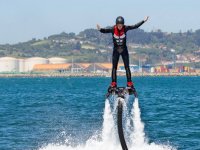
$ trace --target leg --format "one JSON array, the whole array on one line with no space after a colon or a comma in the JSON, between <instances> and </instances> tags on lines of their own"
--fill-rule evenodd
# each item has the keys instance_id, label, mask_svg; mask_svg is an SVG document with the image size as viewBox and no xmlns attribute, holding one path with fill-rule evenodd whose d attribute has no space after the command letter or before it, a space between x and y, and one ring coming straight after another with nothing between
<instances>
[{"instance_id":1,"label":"leg","mask_svg":"<svg viewBox=\"0 0 200 150\"><path fill-rule=\"evenodd\" d=\"M112 82L117 82L117 74L116 76L117 72L117 69L119 58L120 55L116 49L113 50L112 61L112 66L113 64L112 69Z\"/></svg>"},{"instance_id":2,"label":"leg","mask_svg":"<svg viewBox=\"0 0 200 150\"><path fill-rule=\"evenodd\" d=\"M129 56L127 48L126 47L122 53L122 58L124 63L125 71L126 69L127 82L131 82L132 81L131 78L131 73L129 65Z\"/></svg>"},{"instance_id":3,"label":"leg","mask_svg":"<svg viewBox=\"0 0 200 150\"><path fill-rule=\"evenodd\" d=\"M132 89L129 89L129 94L134 94L135 97L138 97L136 90L131 79L131 73L129 65L129 56L127 48L123 51L122 56L124 63L124 65L126 70L127 80L127 86L130 88Z\"/></svg>"}]
</instances>

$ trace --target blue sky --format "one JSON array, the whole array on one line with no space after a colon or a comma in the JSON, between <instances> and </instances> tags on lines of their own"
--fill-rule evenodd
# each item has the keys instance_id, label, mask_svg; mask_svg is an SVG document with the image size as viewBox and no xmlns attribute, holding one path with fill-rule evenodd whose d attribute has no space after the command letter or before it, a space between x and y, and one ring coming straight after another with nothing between
<instances>
[{"instance_id":1,"label":"blue sky","mask_svg":"<svg viewBox=\"0 0 200 150\"><path fill-rule=\"evenodd\" d=\"M200 28L200 0L127 0L54 0L0 0L0 44L21 42L29 40L33 38L42 38L53 34L57 34L63 32L73 32L78 33L87 28L95 28L98 22L102 27L104 26L113 25L116 17L120 15L124 16L126 24L134 24L142 20L146 15L150 16L150 20L144 25L140 27L146 31L150 31L154 29L160 29L169 32L179 32L180 30L185 31L191 29L195 30Z\"/></svg>"}]
</instances>

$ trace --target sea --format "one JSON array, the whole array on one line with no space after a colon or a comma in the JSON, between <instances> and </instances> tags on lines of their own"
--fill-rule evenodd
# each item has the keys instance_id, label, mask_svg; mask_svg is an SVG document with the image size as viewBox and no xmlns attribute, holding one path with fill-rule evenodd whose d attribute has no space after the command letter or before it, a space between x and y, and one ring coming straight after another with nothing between
<instances>
[{"instance_id":1,"label":"sea","mask_svg":"<svg viewBox=\"0 0 200 150\"><path fill-rule=\"evenodd\" d=\"M0 78L0 150L122 150L119 140L117 129L117 99L115 95L110 98L105 97L110 80L110 77L74 77L52 78ZM139 96L136 98L127 95L123 103L123 128L126 141L129 150L200 150L200 77L132 77ZM118 86L126 86L126 77L118 77Z\"/></svg>"}]
</instances>

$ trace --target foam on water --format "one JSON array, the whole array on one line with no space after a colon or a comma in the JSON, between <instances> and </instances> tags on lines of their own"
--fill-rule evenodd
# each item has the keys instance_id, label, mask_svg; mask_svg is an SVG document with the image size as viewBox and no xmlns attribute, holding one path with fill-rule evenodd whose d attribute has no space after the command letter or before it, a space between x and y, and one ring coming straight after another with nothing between
<instances>
[{"instance_id":1,"label":"foam on water","mask_svg":"<svg viewBox=\"0 0 200 150\"><path fill-rule=\"evenodd\" d=\"M130 134L132 140L131 141L131 150L139 150L137 149L144 150L173 150L176 149L168 145L158 145L154 143L149 143L147 137L145 137L144 127L144 123L141 120L141 116L140 118L141 113L140 111L138 99L136 98L133 105L132 113L131 119L134 125L134 129L133 130Z\"/></svg>"},{"instance_id":2,"label":"foam on water","mask_svg":"<svg viewBox=\"0 0 200 150\"><path fill-rule=\"evenodd\" d=\"M106 99L104 113L103 118L103 120L104 118L102 131L99 139L98 137L97 139L98 135L95 135L85 142L85 144L79 145L75 147L71 146L70 147L70 142L65 145L53 144L49 144L46 146L40 149L41 150L120 150L122 149L119 140L114 118L113 117L113 113L112 113L110 104L108 99ZM125 111L124 116L129 117L126 121L126 123L127 127L125 127L125 136L129 136L130 137L126 137L129 150L172 150L176 149L168 145L160 145L153 143L149 143L146 136L145 135L144 128L144 124L141 120L141 116L140 118L141 113L140 111L138 99L135 99L130 118L127 114L126 109L126 105L125 107ZM133 127L131 127L131 122L133 123Z\"/></svg>"}]
</instances>

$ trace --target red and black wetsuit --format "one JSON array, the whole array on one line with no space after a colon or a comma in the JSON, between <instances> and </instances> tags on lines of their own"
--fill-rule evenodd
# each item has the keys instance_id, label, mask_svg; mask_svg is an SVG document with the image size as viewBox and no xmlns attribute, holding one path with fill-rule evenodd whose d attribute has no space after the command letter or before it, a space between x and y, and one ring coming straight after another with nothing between
<instances>
[{"instance_id":1,"label":"red and black wetsuit","mask_svg":"<svg viewBox=\"0 0 200 150\"><path fill-rule=\"evenodd\" d=\"M114 46L113 50L112 61L113 66L112 69L112 82L116 82L117 80L116 74L119 58L121 54L123 60L126 72L127 80L127 82L131 82L131 73L129 65L129 56L127 47L126 42L126 35L127 31L134 29L136 29L141 26L144 22L145 21L142 21L132 26L126 26L125 24L121 30L118 29L116 25L111 28L101 28L100 31L102 33L112 33Z\"/></svg>"}]
</instances>

